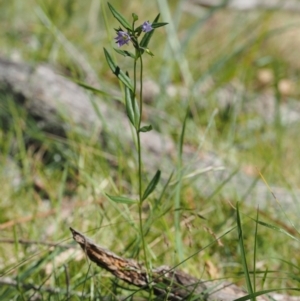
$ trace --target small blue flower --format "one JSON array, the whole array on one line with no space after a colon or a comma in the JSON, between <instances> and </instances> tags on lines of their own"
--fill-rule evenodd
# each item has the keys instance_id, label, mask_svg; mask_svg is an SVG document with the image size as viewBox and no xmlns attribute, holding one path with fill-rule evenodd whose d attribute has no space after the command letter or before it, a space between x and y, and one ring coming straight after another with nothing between
<instances>
[{"instance_id":1,"label":"small blue flower","mask_svg":"<svg viewBox=\"0 0 300 301\"><path fill-rule=\"evenodd\" d=\"M142 25L142 31L146 33L151 31L152 29L153 31L153 28L149 21L145 21Z\"/></svg>"},{"instance_id":2,"label":"small blue flower","mask_svg":"<svg viewBox=\"0 0 300 301\"><path fill-rule=\"evenodd\" d=\"M131 39L130 35L127 33L121 30L118 30L117 33L117 37L115 37L116 42L118 45L118 47L120 47L126 44L128 44L128 43Z\"/></svg>"}]
</instances>

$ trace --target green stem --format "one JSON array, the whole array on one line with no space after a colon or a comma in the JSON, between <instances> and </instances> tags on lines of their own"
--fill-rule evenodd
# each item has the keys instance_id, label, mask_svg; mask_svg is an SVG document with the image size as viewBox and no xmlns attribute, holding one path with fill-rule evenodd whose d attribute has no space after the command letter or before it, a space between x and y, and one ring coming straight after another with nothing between
<instances>
[{"instance_id":1,"label":"green stem","mask_svg":"<svg viewBox=\"0 0 300 301\"><path fill-rule=\"evenodd\" d=\"M142 94L143 90L143 64L142 55L140 55L140 117L139 128L141 124L142 113L143 107L143 100L142 102L143 96L143 92Z\"/></svg>"},{"instance_id":2,"label":"green stem","mask_svg":"<svg viewBox=\"0 0 300 301\"><path fill-rule=\"evenodd\" d=\"M136 75L137 71L136 73L137 65L137 59L134 59L134 73L133 86L134 84L133 89L133 94L134 98L136 94L136 88L137 74ZM136 54L137 56L137 51Z\"/></svg>"},{"instance_id":3,"label":"green stem","mask_svg":"<svg viewBox=\"0 0 300 301\"><path fill-rule=\"evenodd\" d=\"M141 235L142 244L147 270L149 270L147 256L146 248L143 231L142 212L142 201L143 203L142 196L142 158L141 147L140 134L141 132L137 130L137 134L138 154L138 168L139 188L139 219ZM141 127L141 123L143 104L142 94L143 82L143 62L141 54L139 57L140 61L140 97L139 95L140 101L139 107L140 109L140 117L138 129Z\"/></svg>"},{"instance_id":4,"label":"green stem","mask_svg":"<svg viewBox=\"0 0 300 301\"><path fill-rule=\"evenodd\" d=\"M151 271L147 256L146 246L144 237L143 232L142 211L142 201L143 203L142 196L142 156L141 151L140 136L141 132L139 131L137 132L138 142L138 146L139 152L138 150L139 178L139 214L140 228L142 241L142 245L144 254L146 270L147 270L148 280L150 287L150 301L152 298L152 293L153 293L151 284L152 280ZM141 123L143 108L143 62L142 55L141 53L139 57L140 59L140 96L139 94L140 102L140 113L139 128L141 127Z\"/></svg>"},{"instance_id":5,"label":"green stem","mask_svg":"<svg viewBox=\"0 0 300 301\"><path fill-rule=\"evenodd\" d=\"M142 201L143 203L142 196L142 161L141 142L139 129L141 126L142 111L143 107L142 94L143 82L142 84L143 76L143 62L142 57L139 52L141 50L137 49L136 50L136 56L138 59L134 59L134 89L133 93L135 98L136 93L137 71L137 61L139 58L140 62L140 94L139 96L140 102L139 104L140 118L138 126L136 130L137 143L138 161L138 185L139 203L138 207L139 215L139 225L143 251L147 269L149 271L146 248L143 232L142 209Z\"/></svg>"}]
</instances>

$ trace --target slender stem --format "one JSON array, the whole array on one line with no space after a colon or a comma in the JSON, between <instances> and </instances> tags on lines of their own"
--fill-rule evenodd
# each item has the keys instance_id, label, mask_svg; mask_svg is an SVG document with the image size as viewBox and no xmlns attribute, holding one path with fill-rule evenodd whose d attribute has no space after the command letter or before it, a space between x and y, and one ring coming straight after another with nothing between
<instances>
[{"instance_id":1,"label":"slender stem","mask_svg":"<svg viewBox=\"0 0 300 301\"><path fill-rule=\"evenodd\" d=\"M137 74L137 59L134 59L134 74L133 85L134 83L133 90L133 97L135 97L136 93L136 88L137 76L136 72ZM137 56L137 52L136 50L136 54Z\"/></svg>"},{"instance_id":2,"label":"slender stem","mask_svg":"<svg viewBox=\"0 0 300 301\"><path fill-rule=\"evenodd\" d=\"M142 55L140 55L140 122L139 126L141 125L141 121L143 108L143 100L142 102L143 98L143 62Z\"/></svg>"},{"instance_id":3,"label":"slender stem","mask_svg":"<svg viewBox=\"0 0 300 301\"><path fill-rule=\"evenodd\" d=\"M142 201L143 203L142 196L142 155L141 144L140 133L139 129L141 126L142 111L143 107L142 108L143 103L142 94L143 82L142 84L143 76L143 62L142 57L140 54L140 50L136 48L136 58L134 61L134 87L133 96L134 98L136 94L137 72L137 61L139 58L140 62L140 93L139 97L140 101L139 106L140 117L138 126L136 130L137 145L138 159L138 185L139 205L138 205L140 236L141 234L142 247L146 264L147 270L149 270L148 266L147 257L146 247L145 243L143 230L142 211Z\"/></svg>"},{"instance_id":4,"label":"slender stem","mask_svg":"<svg viewBox=\"0 0 300 301\"><path fill-rule=\"evenodd\" d=\"M148 261L146 247L143 230L142 211L142 202L143 204L142 195L142 156L141 149L140 136L141 132L137 130L138 150L138 162L139 190L139 219L141 235L143 252L144 252L145 264L147 272L148 278L148 282L150 286L150 299L152 299L152 293L153 293L151 284L152 282L152 276L150 266ZM141 53L139 57L140 61L140 93L139 97L140 101L140 107L139 105L140 113L139 128L141 127L141 123L143 108L143 62L142 55Z\"/></svg>"},{"instance_id":5,"label":"slender stem","mask_svg":"<svg viewBox=\"0 0 300 301\"><path fill-rule=\"evenodd\" d=\"M138 155L138 169L139 189L139 221L141 234L142 246L144 254L147 270L149 270L147 258L146 246L145 243L143 230L142 211L142 201L143 203L142 196L142 158L141 145L140 134L141 132L137 130L137 135ZM139 105L140 113L139 127L137 128L139 129L141 125L142 114L143 104L142 92L143 86L143 64L142 55L139 56L140 64L140 96L139 94L140 101Z\"/></svg>"},{"instance_id":6,"label":"slender stem","mask_svg":"<svg viewBox=\"0 0 300 301\"><path fill-rule=\"evenodd\" d=\"M142 204L142 159L141 148L140 135L140 131L136 130L137 131L138 149L138 168L139 188L139 200L140 218L141 234L143 238L142 223L142 219L141 214L142 214L141 210ZM140 97L139 95L140 101L139 105L140 115L139 124L138 129L139 129L141 125L142 111L142 103L143 105L142 96L142 83L143 69L142 58L140 55Z\"/></svg>"}]
</instances>

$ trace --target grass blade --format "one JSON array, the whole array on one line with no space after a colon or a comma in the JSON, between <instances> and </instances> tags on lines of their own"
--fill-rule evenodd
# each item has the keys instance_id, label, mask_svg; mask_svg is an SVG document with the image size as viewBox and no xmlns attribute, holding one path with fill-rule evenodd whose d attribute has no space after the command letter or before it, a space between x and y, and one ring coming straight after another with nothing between
<instances>
[{"instance_id":1,"label":"grass blade","mask_svg":"<svg viewBox=\"0 0 300 301\"><path fill-rule=\"evenodd\" d=\"M189 107L187 106L182 128L179 145L178 158L178 175L177 179L178 183L176 189L175 202L174 207L175 211L174 216L175 230L175 234L176 246L180 261L183 261L184 257L183 248L183 244L181 235L180 222L180 212L181 202L182 180L182 155L184 139L186 124L187 119L189 110Z\"/></svg>"},{"instance_id":2,"label":"grass blade","mask_svg":"<svg viewBox=\"0 0 300 301\"><path fill-rule=\"evenodd\" d=\"M255 234L254 247L253 264L253 289L255 293L256 283L256 259L257 243L258 226L257 220L258 222L259 210L258 208L257 211L256 219L255 230Z\"/></svg>"},{"instance_id":3,"label":"grass blade","mask_svg":"<svg viewBox=\"0 0 300 301\"><path fill-rule=\"evenodd\" d=\"M244 271L247 287L249 294L250 296L251 294L251 300L255 301L256 300L252 286L250 278L250 274L248 268L246 257L246 254L243 239L243 234L242 227L239 210L239 204L238 202L236 207L237 213L237 221L238 237L241 254L242 259L242 263Z\"/></svg>"},{"instance_id":4,"label":"grass blade","mask_svg":"<svg viewBox=\"0 0 300 301\"><path fill-rule=\"evenodd\" d=\"M261 225L276 231L282 233L295 240L299 242L299 239L294 236L285 230L279 227L260 221L257 221L257 223L259 223Z\"/></svg>"}]
</instances>

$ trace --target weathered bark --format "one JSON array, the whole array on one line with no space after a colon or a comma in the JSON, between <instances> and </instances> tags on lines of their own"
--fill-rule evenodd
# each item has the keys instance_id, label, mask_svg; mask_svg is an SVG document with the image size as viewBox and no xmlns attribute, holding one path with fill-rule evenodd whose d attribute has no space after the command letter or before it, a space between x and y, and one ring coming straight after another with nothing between
<instances>
[{"instance_id":1,"label":"weathered bark","mask_svg":"<svg viewBox=\"0 0 300 301\"><path fill-rule=\"evenodd\" d=\"M155 294L165 300L175 301L184 300L196 300L219 301L230 301L248 295L245 291L234 284L226 281L207 281L201 280L181 271L167 266L163 266L156 268L151 271L151 282L144 267L133 259L125 259L98 245L78 231L70 228L74 239L78 243L92 262L105 269L120 279L132 285L136 286L145 290L149 290L149 286L151 285ZM256 300L261 301L275 300L286 301L299 301L300 298L271 293L270 295L273 299L263 295L257 297Z\"/></svg>"}]
</instances>

